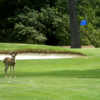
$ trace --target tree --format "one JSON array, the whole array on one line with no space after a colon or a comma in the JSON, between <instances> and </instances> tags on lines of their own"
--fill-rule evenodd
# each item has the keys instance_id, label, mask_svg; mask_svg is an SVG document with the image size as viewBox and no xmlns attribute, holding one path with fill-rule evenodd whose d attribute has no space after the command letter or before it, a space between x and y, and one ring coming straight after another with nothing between
<instances>
[{"instance_id":1,"label":"tree","mask_svg":"<svg viewBox=\"0 0 100 100\"><path fill-rule=\"evenodd\" d=\"M77 15L76 2L76 0L69 0L69 5L68 3L69 7L69 11L70 21L70 25L71 39L71 48L80 48L81 47L80 40L80 35L78 22Z\"/></svg>"},{"instance_id":2,"label":"tree","mask_svg":"<svg viewBox=\"0 0 100 100\"><path fill-rule=\"evenodd\" d=\"M51 45L71 45L72 48L79 48L80 46L80 36L81 38L81 44L84 45L93 45L96 47L100 47L100 5L100 0L73 0L74 1L64 0L0 0L0 41L3 42L10 42L14 41L17 42L15 38L19 38L15 36L15 32L17 35L19 32L19 30L17 30L18 32L17 33L13 30L15 29L22 28L21 33L23 30L26 34L30 34L32 32L32 34L39 32L40 33L45 34L45 35L47 39L45 43ZM24 21L24 20L17 22L14 19L14 22L10 22L9 19L10 18L18 18L22 16L23 17L22 15L27 15L29 16L25 17L25 23L26 23L29 21L31 23L39 22L38 23L37 25L32 25L31 27L29 23L27 27L27 24L23 25L23 22L21 25L20 23ZM27 7L36 11L38 11L37 12L38 17L41 17L34 21L30 21L31 17L29 13L31 13L31 12L24 10L22 10L26 7ZM77 10L78 12L78 21L85 19L87 20L87 24L84 28L84 26L79 28L77 20L77 14L75 11ZM71 28L70 26L70 30L69 30L69 16L66 17L67 14L68 16L68 10L71 12L69 12L71 17L70 20L72 24L70 24ZM41 38L41 34L39 38L38 38L35 36L36 41L37 39L40 40ZM33 18L37 18L36 16L33 16L34 14L34 12L32 12ZM70 7L67 6L70 2L71 3ZM77 1L77 8L79 9L76 9L76 1ZM74 5L74 9L71 8L73 8L72 1ZM28 35L26 36L30 36L31 38L34 36ZM28 40L29 42L33 42L29 39ZM36 28L34 29L32 29L33 26ZM54 37L53 41L50 40ZM70 44L70 40L74 42L72 42ZM32 31L30 30L35 30L34 32ZM45 26L45 30L44 28L43 26ZM71 33L70 35L70 31L71 30ZM22 38L21 36L18 37ZM49 9L49 10L47 9L48 7ZM76 20L74 19L75 17L76 19ZM28 21L26 20L28 19L29 19ZM16 23L16 24L14 23L15 21ZM75 30L79 29L78 30L78 31ZM45 10L40 10L43 9ZM73 26L73 31L72 29ZM80 34L79 32L80 30ZM14 35L14 39L13 37ZM6 36L6 40L5 38ZM56 39L56 43L55 41Z\"/></svg>"}]
</instances>

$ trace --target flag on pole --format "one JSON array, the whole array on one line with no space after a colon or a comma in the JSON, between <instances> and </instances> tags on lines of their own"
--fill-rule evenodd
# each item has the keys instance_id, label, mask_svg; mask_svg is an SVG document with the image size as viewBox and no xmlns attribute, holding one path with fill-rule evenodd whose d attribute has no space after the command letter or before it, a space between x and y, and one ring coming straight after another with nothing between
<instances>
[{"instance_id":1,"label":"flag on pole","mask_svg":"<svg viewBox=\"0 0 100 100\"><path fill-rule=\"evenodd\" d=\"M80 22L80 26L84 26L87 25L87 20L83 20Z\"/></svg>"}]
</instances>

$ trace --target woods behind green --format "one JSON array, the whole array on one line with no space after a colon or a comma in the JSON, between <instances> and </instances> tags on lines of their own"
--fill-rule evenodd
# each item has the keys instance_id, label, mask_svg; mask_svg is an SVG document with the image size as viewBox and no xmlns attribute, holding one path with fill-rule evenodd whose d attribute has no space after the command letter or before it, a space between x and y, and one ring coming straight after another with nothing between
<instances>
[{"instance_id":1,"label":"woods behind green","mask_svg":"<svg viewBox=\"0 0 100 100\"><path fill-rule=\"evenodd\" d=\"M0 18L0 41L5 42L19 42L37 44L57 45L70 45L70 39L69 20L69 12L67 4L68 1L66 0L37 0L39 1L35 0L13 0L7 1L9 0L2 0L0 3L0 13L1 11ZM86 25L88 26L82 26L80 27L81 39L81 44L84 45L93 45L96 47L100 47L100 28L99 30L100 24L100 5L100 1L98 0L83 0L85 1L78 0L77 2L78 22L79 20L78 24L81 20L86 19L88 24ZM52 42L51 40L52 38Z\"/></svg>"}]
</instances>

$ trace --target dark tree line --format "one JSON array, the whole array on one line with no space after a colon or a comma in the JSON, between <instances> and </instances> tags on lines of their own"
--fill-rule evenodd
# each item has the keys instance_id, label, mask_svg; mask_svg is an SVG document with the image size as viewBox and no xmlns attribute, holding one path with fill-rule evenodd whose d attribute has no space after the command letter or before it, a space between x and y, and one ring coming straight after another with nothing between
<instances>
[{"instance_id":1,"label":"dark tree line","mask_svg":"<svg viewBox=\"0 0 100 100\"><path fill-rule=\"evenodd\" d=\"M100 28L99 30L100 22L99 24L100 20L100 1L96 0L95 1L95 2L92 0L83 0L85 1L77 0L0 0L0 41L3 42L14 42L35 43L53 45L71 45L72 48L80 48L82 44L83 45L93 45L97 47L99 47L100 45ZM88 25L84 27L79 27L80 22L82 19L86 19L88 23Z\"/></svg>"}]
</instances>

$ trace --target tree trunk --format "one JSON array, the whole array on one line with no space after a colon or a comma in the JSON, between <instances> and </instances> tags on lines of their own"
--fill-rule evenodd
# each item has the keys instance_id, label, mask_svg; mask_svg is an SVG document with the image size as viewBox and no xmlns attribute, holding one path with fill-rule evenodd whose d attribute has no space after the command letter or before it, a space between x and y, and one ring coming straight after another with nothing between
<instances>
[{"instance_id":1,"label":"tree trunk","mask_svg":"<svg viewBox=\"0 0 100 100\"><path fill-rule=\"evenodd\" d=\"M56 6L56 0L50 0L50 7L52 7Z\"/></svg>"},{"instance_id":2,"label":"tree trunk","mask_svg":"<svg viewBox=\"0 0 100 100\"><path fill-rule=\"evenodd\" d=\"M78 23L77 15L76 2L78 1L74 0L69 0L69 11L70 21L70 25L71 39L71 48L81 48L80 39L80 31Z\"/></svg>"}]
</instances>

